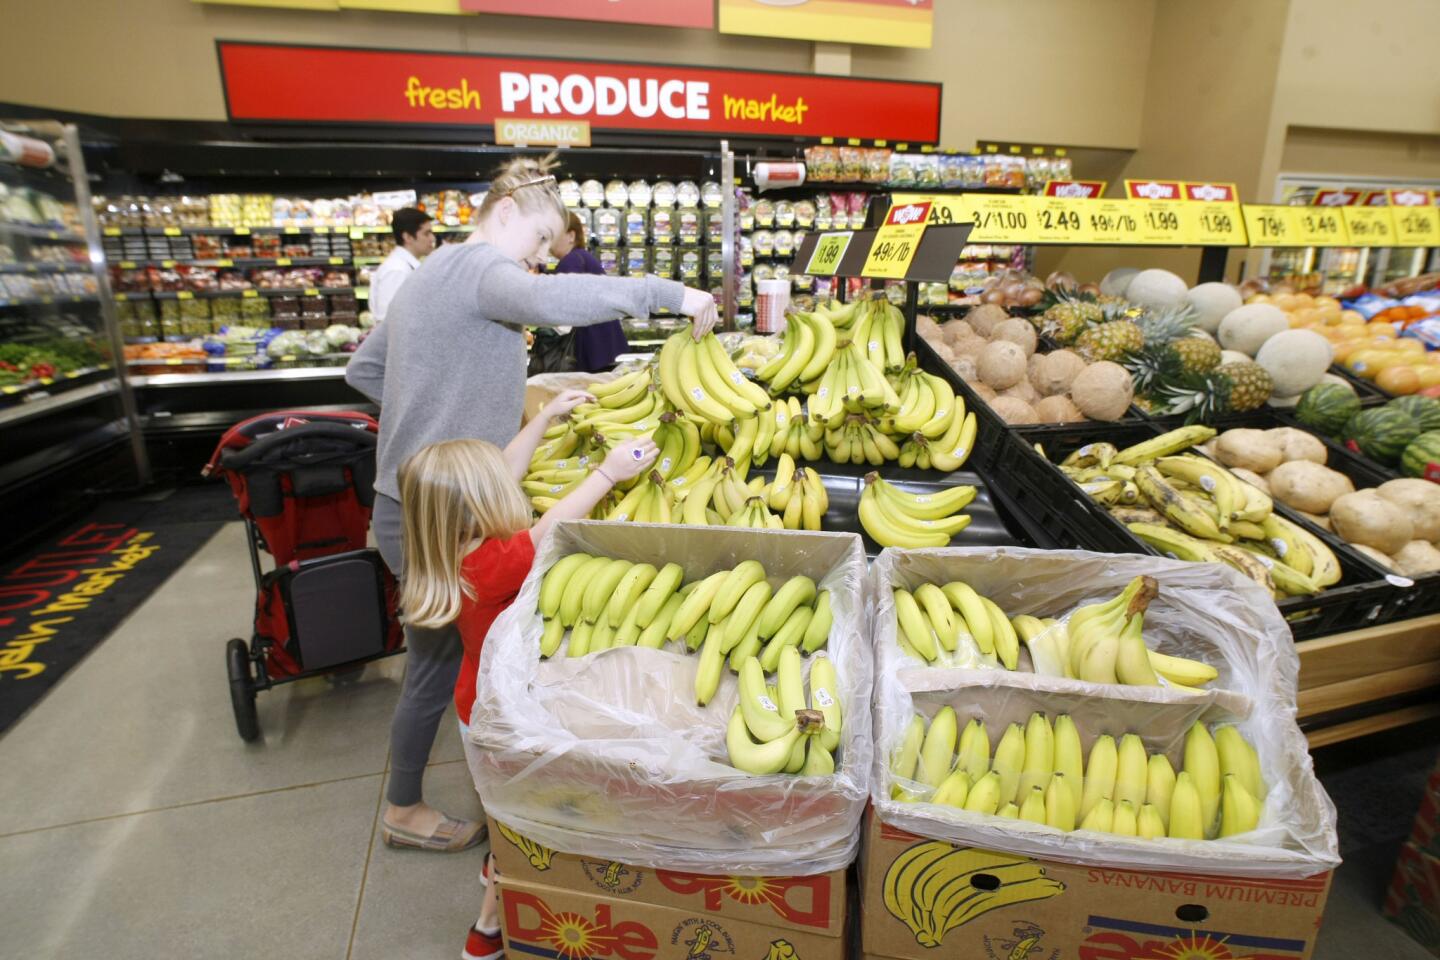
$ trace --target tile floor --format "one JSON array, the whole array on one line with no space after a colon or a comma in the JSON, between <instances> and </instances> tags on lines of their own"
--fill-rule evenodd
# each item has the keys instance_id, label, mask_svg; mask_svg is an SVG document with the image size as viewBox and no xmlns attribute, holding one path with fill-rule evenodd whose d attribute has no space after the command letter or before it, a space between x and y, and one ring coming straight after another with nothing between
<instances>
[{"instance_id":1,"label":"tile floor","mask_svg":"<svg viewBox=\"0 0 1440 960\"><path fill-rule=\"evenodd\" d=\"M323 680L293 684L259 695L263 741L247 746L234 733L223 666L222 642L248 625L253 599L241 525L232 522L0 741L0 957L106 956L107 960L272 956L296 960L452 960L476 911L483 848L448 857L392 851L380 844L377 824L387 767L387 732L404 658L373 663L356 684L333 687ZM1340 803L1342 830L1359 823L1334 886L1317 956L1323 960L1369 955L1405 960L1429 956L1377 915L1396 845L1414 803L1401 793L1377 824L1352 814L1377 812L1362 790L1355 804ZM454 724L447 717L427 777L427 791L447 809L466 816L479 812ZM1427 766L1423 748L1405 749L1385 761L1408 770L1411 793ZM1370 781L1341 762L1333 778L1339 788ZM1434 736L1416 739L1433 754Z\"/></svg>"}]
</instances>

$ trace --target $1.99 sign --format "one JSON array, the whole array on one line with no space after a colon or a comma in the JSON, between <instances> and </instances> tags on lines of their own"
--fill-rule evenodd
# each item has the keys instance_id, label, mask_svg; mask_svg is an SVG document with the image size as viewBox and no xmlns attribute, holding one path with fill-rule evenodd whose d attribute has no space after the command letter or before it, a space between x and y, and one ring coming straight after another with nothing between
<instances>
[{"instance_id":1,"label":"$1.99 sign","mask_svg":"<svg viewBox=\"0 0 1440 960\"><path fill-rule=\"evenodd\" d=\"M931 211L931 202L893 204L883 224L877 232L862 272L862 276L885 279L905 279L927 225Z\"/></svg>"}]
</instances>

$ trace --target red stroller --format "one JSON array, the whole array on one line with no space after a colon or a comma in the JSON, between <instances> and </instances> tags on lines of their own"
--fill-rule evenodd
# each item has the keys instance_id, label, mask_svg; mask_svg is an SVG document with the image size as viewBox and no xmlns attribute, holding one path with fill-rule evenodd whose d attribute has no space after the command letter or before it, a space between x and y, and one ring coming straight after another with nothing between
<instances>
[{"instance_id":1,"label":"red stroller","mask_svg":"<svg viewBox=\"0 0 1440 960\"><path fill-rule=\"evenodd\" d=\"M397 585L377 551L366 546L374 495L377 421L366 414L293 411L259 415L235 425L222 438L202 474L223 476L231 486L246 524L250 556L257 590L253 635L249 644L237 637L227 642L226 654L232 705L239 734L247 742L260 735L254 697L258 691L301 678L353 669L368 661L403 651L403 634L396 610ZM259 553L263 549L274 559L274 569L264 573Z\"/></svg>"}]
</instances>

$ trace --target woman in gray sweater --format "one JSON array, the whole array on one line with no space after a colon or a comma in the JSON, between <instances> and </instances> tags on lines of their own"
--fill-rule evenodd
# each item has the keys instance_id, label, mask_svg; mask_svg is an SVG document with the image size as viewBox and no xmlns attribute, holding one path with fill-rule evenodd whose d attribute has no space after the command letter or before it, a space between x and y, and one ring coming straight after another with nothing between
<instances>
[{"instance_id":1,"label":"woman in gray sweater","mask_svg":"<svg viewBox=\"0 0 1440 960\"><path fill-rule=\"evenodd\" d=\"M523 410L527 362L523 326L585 326L632 316L647 317L661 308L691 316L697 339L714 327L717 312L711 294L655 277L627 279L580 274L544 275L529 272L545 260L551 242L564 231L568 217L557 190L551 159L514 158L498 172L480 209L478 227L467 243L443 246L425 260L395 295L386 316L353 357L346 370L346 381L381 406L373 529L381 552L391 571L401 574L398 466L421 448L443 439L476 438L504 447L519 430ZM438 724L452 698L462 653L456 629L429 630L405 627L409 661L391 729L391 767L383 834L388 844L442 851L462 850L484 840L484 821L461 821L447 816L423 802L421 782Z\"/></svg>"}]
</instances>

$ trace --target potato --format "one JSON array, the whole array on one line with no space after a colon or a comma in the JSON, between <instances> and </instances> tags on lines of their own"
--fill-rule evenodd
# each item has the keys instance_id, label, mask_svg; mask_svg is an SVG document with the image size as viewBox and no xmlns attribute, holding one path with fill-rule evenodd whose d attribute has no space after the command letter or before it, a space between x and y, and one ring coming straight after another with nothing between
<instances>
[{"instance_id":1,"label":"potato","mask_svg":"<svg viewBox=\"0 0 1440 960\"><path fill-rule=\"evenodd\" d=\"M1379 564L1383 568L1389 570L1395 570L1395 562L1390 557L1371 547L1361 544L1349 544L1353 549Z\"/></svg>"},{"instance_id":2,"label":"potato","mask_svg":"<svg viewBox=\"0 0 1440 960\"><path fill-rule=\"evenodd\" d=\"M1296 460L1278 465L1267 477L1272 498L1298 510L1314 514L1327 514L1338 497L1354 492L1354 486L1348 476L1308 460Z\"/></svg>"},{"instance_id":3,"label":"potato","mask_svg":"<svg viewBox=\"0 0 1440 960\"><path fill-rule=\"evenodd\" d=\"M1418 539L1408 543L1393 555L1394 566L1403 574L1410 577L1422 576L1440 571L1440 552L1428 540Z\"/></svg>"},{"instance_id":4,"label":"potato","mask_svg":"<svg viewBox=\"0 0 1440 960\"><path fill-rule=\"evenodd\" d=\"M1328 531L1332 531L1332 525L1329 517L1315 514L1308 513L1303 511L1297 511L1301 516L1322 529Z\"/></svg>"},{"instance_id":5,"label":"potato","mask_svg":"<svg viewBox=\"0 0 1440 960\"><path fill-rule=\"evenodd\" d=\"M1280 444L1265 431L1256 429L1233 429L1220 434L1215 443L1215 454L1222 463L1229 467L1239 467L1261 474L1267 474L1282 462L1283 456Z\"/></svg>"},{"instance_id":6,"label":"potato","mask_svg":"<svg viewBox=\"0 0 1440 960\"><path fill-rule=\"evenodd\" d=\"M1382 497L1372 489L1341 495L1331 504L1330 515L1334 531L1347 542L1370 546L1388 555L1393 555L1413 539L1413 526L1405 510Z\"/></svg>"},{"instance_id":7,"label":"potato","mask_svg":"<svg viewBox=\"0 0 1440 960\"><path fill-rule=\"evenodd\" d=\"M1410 518L1414 528L1414 536L1418 539L1432 541L1440 540L1440 486L1430 481L1416 478L1403 478L1387 482L1374 489L1381 496L1404 509Z\"/></svg>"},{"instance_id":8,"label":"potato","mask_svg":"<svg viewBox=\"0 0 1440 960\"><path fill-rule=\"evenodd\" d=\"M1280 427L1265 431L1267 435L1278 441L1284 463L1304 459L1324 466L1328 460L1328 451L1324 443L1318 438L1303 430L1289 427Z\"/></svg>"},{"instance_id":9,"label":"potato","mask_svg":"<svg viewBox=\"0 0 1440 960\"><path fill-rule=\"evenodd\" d=\"M1250 484L1268 495L1270 491L1268 480L1264 477L1258 474L1244 468L1232 468L1231 473L1245 482Z\"/></svg>"}]
</instances>

